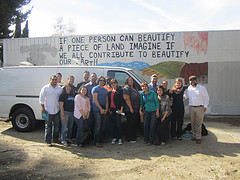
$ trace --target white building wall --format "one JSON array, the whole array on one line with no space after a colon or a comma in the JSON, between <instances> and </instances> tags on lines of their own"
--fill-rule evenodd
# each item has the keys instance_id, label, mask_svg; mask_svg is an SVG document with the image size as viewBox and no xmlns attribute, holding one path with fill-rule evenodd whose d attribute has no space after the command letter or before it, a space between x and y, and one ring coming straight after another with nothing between
<instances>
[{"instance_id":1,"label":"white building wall","mask_svg":"<svg viewBox=\"0 0 240 180\"><path fill-rule=\"evenodd\" d=\"M206 85L209 93L210 98L210 102L211 114L234 115L239 115L240 113L240 95L239 91L240 87L240 79L239 81L240 75L240 62L219 62L217 63L209 63L209 74L208 85Z\"/></svg>"},{"instance_id":2,"label":"white building wall","mask_svg":"<svg viewBox=\"0 0 240 180\"><path fill-rule=\"evenodd\" d=\"M3 39L4 53L4 66L9 66L18 65L22 61L27 61L36 65L69 65L78 63L80 65L90 65L90 61L94 65L122 66L137 69L144 75L146 80L149 80L151 73L157 73L159 76L159 83L166 79L169 83L169 88L172 88L175 79L181 76L179 74L170 78L159 69L161 63L173 61L179 63L179 69L182 63L188 64L192 63L199 64L208 62L208 72L206 73L207 81L202 83L207 87L210 97L210 105L207 111L210 114L219 114L240 115L240 98L238 90L240 85L239 81L240 77L240 30L232 30L228 31L189 32L160 32L150 33L118 34L102 35L103 34L93 35L58 37L30 38L8 39ZM131 56L118 58L114 57L92 58L90 53L101 53L103 52L109 53L124 52L131 53ZM146 50L140 48L132 49L131 43L144 43L150 44L155 43L160 43L160 49ZM174 51L174 55L170 57L152 57L155 51L165 52L170 51ZM138 37L144 36L149 37L160 34L161 39L155 40L144 40ZM103 42L103 37L112 37L116 40ZM183 51L183 56L180 58L176 56L176 52ZM116 45L124 48L118 49L110 48ZM76 46L83 47L78 50L71 47ZM146 57L142 56L143 51L146 51ZM174 46L168 46L170 42ZM157 68L153 69L156 64ZM150 74L145 73L150 71ZM80 40L79 43L75 41ZM142 71L144 68L146 72Z\"/></svg>"}]
</instances>

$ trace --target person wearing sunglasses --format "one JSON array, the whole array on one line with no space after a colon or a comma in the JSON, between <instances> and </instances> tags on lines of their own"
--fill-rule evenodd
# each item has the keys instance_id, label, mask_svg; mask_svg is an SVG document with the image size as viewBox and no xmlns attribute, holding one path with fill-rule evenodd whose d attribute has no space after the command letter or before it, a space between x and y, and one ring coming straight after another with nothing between
<instances>
[{"instance_id":1,"label":"person wearing sunglasses","mask_svg":"<svg viewBox=\"0 0 240 180\"><path fill-rule=\"evenodd\" d=\"M106 129L106 115L108 111L108 92L104 87L106 81L105 78L106 77L100 76L97 82L98 84L97 86L93 87L92 92L93 101L92 102L93 110L95 119L94 134L94 143L96 147L102 147L101 143L100 142L105 140L105 137L104 137Z\"/></svg>"},{"instance_id":2,"label":"person wearing sunglasses","mask_svg":"<svg viewBox=\"0 0 240 180\"><path fill-rule=\"evenodd\" d=\"M117 139L118 139L118 144L121 145L122 143L122 136L121 119L121 115L123 111L123 94L122 90L118 85L118 81L115 79L111 79L110 84L111 88L112 88L108 93L109 108L110 118L110 124L111 130L112 144L115 144Z\"/></svg>"}]
</instances>

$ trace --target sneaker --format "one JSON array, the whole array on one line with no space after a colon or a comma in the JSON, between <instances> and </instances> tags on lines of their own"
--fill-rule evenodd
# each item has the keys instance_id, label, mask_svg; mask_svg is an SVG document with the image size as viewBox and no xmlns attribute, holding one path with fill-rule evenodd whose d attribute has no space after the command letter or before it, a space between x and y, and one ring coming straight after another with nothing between
<instances>
[{"instance_id":1,"label":"sneaker","mask_svg":"<svg viewBox=\"0 0 240 180\"><path fill-rule=\"evenodd\" d=\"M95 146L99 148L102 148L102 145L100 143L96 143L96 145Z\"/></svg>"},{"instance_id":2,"label":"sneaker","mask_svg":"<svg viewBox=\"0 0 240 180\"><path fill-rule=\"evenodd\" d=\"M167 144L164 142L162 142L160 146L165 146Z\"/></svg>"},{"instance_id":3,"label":"sneaker","mask_svg":"<svg viewBox=\"0 0 240 180\"><path fill-rule=\"evenodd\" d=\"M68 145L67 141L62 141L61 144L65 145L63 146L68 146Z\"/></svg>"},{"instance_id":4,"label":"sneaker","mask_svg":"<svg viewBox=\"0 0 240 180\"><path fill-rule=\"evenodd\" d=\"M197 139L194 137L192 137L191 140L194 141Z\"/></svg>"},{"instance_id":5,"label":"sneaker","mask_svg":"<svg viewBox=\"0 0 240 180\"><path fill-rule=\"evenodd\" d=\"M122 139L119 139L119 140L118 144L121 145L122 145Z\"/></svg>"},{"instance_id":6,"label":"sneaker","mask_svg":"<svg viewBox=\"0 0 240 180\"><path fill-rule=\"evenodd\" d=\"M116 142L116 138L113 138L111 144L115 144Z\"/></svg>"},{"instance_id":7,"label":"sneaker","mask_svg":"<svg viewBox=\"0 0 240 180\"><path fill-rule=\"evenodd\" d=\"M55 140L52 142L59 144L61 144L61 141L59 140Z\"/></svg>"},{"instance_id":8,"label":"sneaker","mask_svg":"<svg viewBox=\"0 0 240 180\"><path fill-rule=\"evenodd\" d=\"M52 147L52 144L51 143L47 143L48 148L49 147Z\"/></svg>"},{"instance_id":9,"label":"sneaker","mask_svg":"<svg viewBox=\"0 0 240 180\"><path fill-rule=\"evenodd\" d=\"M74 144L75 143L71 140L66 141L70 144Z\"/></svg>"},{"instance_id":10,"label":"sneaker","mask_svg":"<svg viewBox=\"0 0 240 180\"><path fill-rule=\"evenodd\" d=\"M201 144L201 139L196 139L196 143L198 144Z\"/></svg>"},{"instance_id":11,"label":"sneaker","mask_svg":"<svg viewBox=\"0 0 240 180\"><path fill-rule=\"evenodd\" d=\"M148 146L151 146L153 144L151 143L147 143Z\"/></svg>"},{"instance_id":12,"label":"sneaker","mask_svg":"<svg viewBox=\"0 0 240 180\"><path fill-rule=\"evenodd\" d=\"M182 140L182 138L181 137L177 137L178 140Z\"/></svg>"},{"instance_id":13,"label":"sneaker","mask_svg":"<svg viewBox=\"0 0 240 180\"><path fill-rule=\"evenodd\" d=\"M132 141L129 142L131 143L136 143L136 140L132 140Z\"/></svg>"},{"instance_id":14,"label":"sneaker","mask_svg":"<svg viewBox=\"0 0 240 180\"><path fill-rule=\"evenodd\" d=\"M77 146L79 147L83 147L83 144L78 144Z\"/></svg>"}]
</instances>

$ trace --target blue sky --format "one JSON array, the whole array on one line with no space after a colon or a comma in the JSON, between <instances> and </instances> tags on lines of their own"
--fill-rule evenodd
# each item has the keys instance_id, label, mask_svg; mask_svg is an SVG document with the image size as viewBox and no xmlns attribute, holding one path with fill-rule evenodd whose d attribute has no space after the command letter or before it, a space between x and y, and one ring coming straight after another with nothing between
<instances>
[{"instance_id":1,"label":"blue sky","mask_svg":"<svg viewBox=\"0 0 240 180\"><path fill-rule=\"evenodd\" d=\"M240 0L168 0L170 1L162 0L88 0L32 0L33 9L28 19L29 21L29 33L30 37L47 37L54 34L54 25L58 17L63 17L66 24L69 21L76 25L76 30L75 34L79 35L98 34L134 33L141 32L191 31L220 30L240 29Z\"/></svg>"}]
</instances>

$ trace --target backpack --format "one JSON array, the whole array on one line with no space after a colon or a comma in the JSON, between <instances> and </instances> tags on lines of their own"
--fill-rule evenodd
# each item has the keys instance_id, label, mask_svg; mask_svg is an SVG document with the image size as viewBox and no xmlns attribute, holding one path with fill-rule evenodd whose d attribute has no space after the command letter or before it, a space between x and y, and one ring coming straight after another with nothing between
<instances>
[{"instance_id":1,"label":"backpack","mask_svg":"<svg viewBox=\"0 0 240 180\"><path fill-rule=\"evenodd\" d=\"M202 136L207 136L208 135L208 131L205 126L206 125L202 124ZM182 134L184 134L188 131L189 133L191 130L191 123L187 124L186 128L183 129Z\"/></svg>"}]
</instances>

